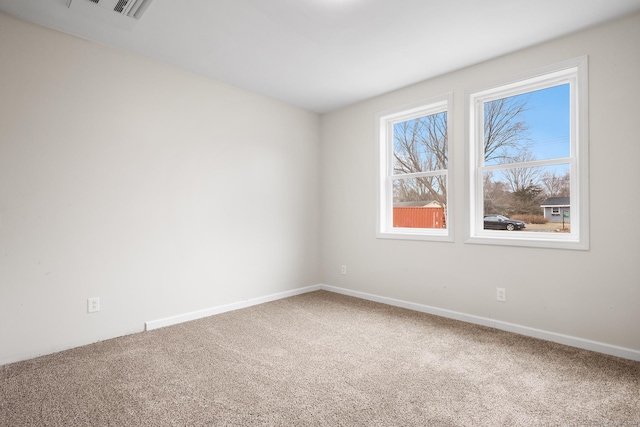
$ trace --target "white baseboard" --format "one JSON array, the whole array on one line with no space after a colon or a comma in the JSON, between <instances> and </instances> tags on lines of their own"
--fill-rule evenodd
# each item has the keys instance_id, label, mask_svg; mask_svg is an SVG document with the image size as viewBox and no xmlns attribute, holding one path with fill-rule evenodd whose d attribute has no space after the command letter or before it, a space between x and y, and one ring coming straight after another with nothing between
<instances>
[{"instance_id":1,"label":"white baseboard","mask_svg":"<svg viewBox=\"0 0 640 427\"><path fill-rule=\"evenodd\" d=\"M148 331L189 321L195 320L213 315L240 309L301 294L319 290L321 289L321 285L314 285L306 287L250 299L224 305L201 310L182 314L160 319L145 322L145 330Z\"/></svg>"},{"instance_id":2,"label":"white baseboard","mask_svg":"<svg viewBox=\"0 0 640 427\"><path fill-rule=\"evenodd\" d=\"M146 322L145 329L147 331L202 318L213 315L244 308L321 289L332 292L403 308L498 329L557 343L636 361L640 361L640 351L562 334L537 329L492 319L416 303L376 295L323 284L306 287L246 300L234 303Z\"/></svg>"},{"instance_id":3,"label":"white baseboard","mask_svg":"<svg viewBox=\"0 0 640 427\"><path fill-rule=\"evenodd\" d=\"M640 362L640 351L585 339L537 329L492 319L410 302L395 299L347 289L323 284L321 289L363 299L435 315L489 327L562 344Z\"/></svg>"},{"instance_id":4,"label":"white baseboard","mask_svg":"<svg viewBox=\"0 0 640 427\"><path fill-rule=\"evenodd\" d=\"M410 302L371 294L323 284L320 284L241 301L225 305L169 317L145 322L145 330L147 331L202 318L209 316L252 306L318 290L323 290L403 308L485 326L566 345L636 361L640 361L640 351L585 339L537 329L492 319ZM16 355L5 360L0 360L0 366L88 344L105 339L116 338L110 336L87 342L69 343L42 351ZM140 332L136 330L127 332L119 335Z\"/></svg>"}]
</instances>

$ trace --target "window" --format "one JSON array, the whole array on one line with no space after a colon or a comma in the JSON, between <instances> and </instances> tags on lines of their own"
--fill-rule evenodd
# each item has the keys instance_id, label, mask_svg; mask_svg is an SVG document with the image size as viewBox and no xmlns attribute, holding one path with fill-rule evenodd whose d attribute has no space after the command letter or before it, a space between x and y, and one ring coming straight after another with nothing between
<instances>
[{"instance_id":1,"label":"window","mask_svg":"<svg viewBox=\"0 0 640 427\"><path fill-rule=\"evenodd\" d=\"M378 237L433 240L451 240L451 226L448 220L451 211L449 141L450 118L448 113L452 97L448 95L378 115L379 146Z\"/></svg>"},{"instance_id":2,"label":"window","mask_svg":"<svg viewBox=\"0 0 640 427\"><path fill-rule=\"evenodd\" d=\"M469 221L466 242L578 249L588 249L587 86L587 59L583 57L539 71L519 80L472 92L467 95L469 110ZM548 222L549 214L544 211L550 200L562 200L571 211L571 222L558 227L557 222ZM558 215L558 207L553 207L551 216ZM498 216L500 223L493 222L489 216Z\"/></svg>"}]
</instances>

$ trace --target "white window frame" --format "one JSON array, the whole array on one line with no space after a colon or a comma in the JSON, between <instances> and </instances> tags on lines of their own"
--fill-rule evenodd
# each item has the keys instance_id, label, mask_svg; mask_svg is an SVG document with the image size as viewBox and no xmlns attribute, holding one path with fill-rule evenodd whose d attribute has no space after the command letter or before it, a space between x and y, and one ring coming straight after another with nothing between
<instances>
[{"instance_id":1,"label":"white window frame","mask_svg":"<svg viewBox=\"0 0 640 427\"><path fill-rule=\"evenodd\" d=\"M465 235L465 243L472 243L585 250L589 250L588 149L588 58L584 56L543 68L511 80L466 92L467 111L468 159L468 193L467 197L469 218ZM572 221L570 233L508 231L484 230L483 223L483 172L504 166L484 166L484 103L490 101L539 90L566 83L570 84L570 157L540 160L523 164L523 166L550 166L560 164L569 164L571 181L570 186ZM519 167L516 162L508 167Z\"/></svg>"},{"instance_id":2,"label":"white window frame","mask_svg":"<svg viewBox=\"0 0 640 427\"><path fill-rule=\"evenodd\" d=\"M377 210L377 227L376 238L440 241L453 241L452 213L454 212L452 203L454 187L452 177L452 157L452 126L453 120L452 115L453 94L449 93L409 105L379 113L376 117L378 167ZM394 148L394 124L428 115L437 114L442 112L447 112L448 161L446 170L430 171L418 173L396 175L393 170ZM428 176L445 175L447 184L446 223L446 228L415 228L393 227L393 180L402 177L406 178Z\"/></svg>"}]
</instances>

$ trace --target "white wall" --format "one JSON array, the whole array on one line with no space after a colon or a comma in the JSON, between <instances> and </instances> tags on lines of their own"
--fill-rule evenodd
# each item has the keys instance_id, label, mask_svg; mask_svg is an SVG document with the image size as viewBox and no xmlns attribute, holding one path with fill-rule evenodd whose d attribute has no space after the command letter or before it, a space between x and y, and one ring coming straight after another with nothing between
<instances>
[{"instance_id":1,"label":"white wall","mask_svg":"<svg viewBox=\"0 0 640 427\"><path fill-rule=\"evenodd\" d=\"M636 216L640 209L637 186L640 181L640 138L636 128L639 115L640 19L638 15L409 87L322 117L105 46L71 37L0 14L0 349L1 364L142 330L144 322L322 283L640 350L640 228ZM586 252L464 244L464 90L586 53L590 62L591 250ZM454 92L452 156L456 189L455 243L437 243L375 239L375 113L450 91ZM86 297L100 296L103 310L95 314L86 314ZM508 303L495 302L495 286L507 287ZM348 264L348 276L340 275L340 264Z\"/></svg>"},{"instance_id":2,"label":"white wall","mask_svg":"<svg viewBox=\"0 0 640 427\"><path fill-rule=\"evenodd\" d=\"M323 116L322 127L322 243L324 282L330 285L454 311L640 351L640 199L638 195L640 150L640 14L433 79ZM579 251L464 244L465 204L465 91L585 54L589 55L591 246L590 251ZM375 239L376 184L376 164L375 113L446 93L454 92L452 151L455 187L453 220L455 243ZM507 303L496 302L496 287L506 287ZM340 264L348 265L348 276L340 275Z\"/></svg>"},{"instance_id":3,"label":"white wall","mask_svg":"<svg viewBox=\"0 0 640 427\"><path fill-rule=\"evenodd\" d=\"M319 283L319 116L108 47L55 32L0 14L0 283L0 364L142 330L146 321L277 293ZM101 312L86 314L86 298L95 296L101 298Z\"/></svg>"}]
</instances>

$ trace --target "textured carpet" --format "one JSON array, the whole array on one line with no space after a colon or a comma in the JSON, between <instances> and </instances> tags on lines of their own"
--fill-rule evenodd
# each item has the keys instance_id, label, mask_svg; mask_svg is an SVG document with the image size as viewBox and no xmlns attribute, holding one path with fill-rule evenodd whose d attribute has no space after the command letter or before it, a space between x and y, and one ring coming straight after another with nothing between
<instances>
[{"instance_id":1,"label":"textured carpet","mask_svg":"<svg viewBox=\"0 0 640 427\"><path fill-rule=\"evenodd\" d=\"M319 291L149 332L141 333L0 367L0 426L240 426L244 425L347 426L640 426L640 363L612 357L491 329L326 292Z\"/></svg>"}]
</instances>

